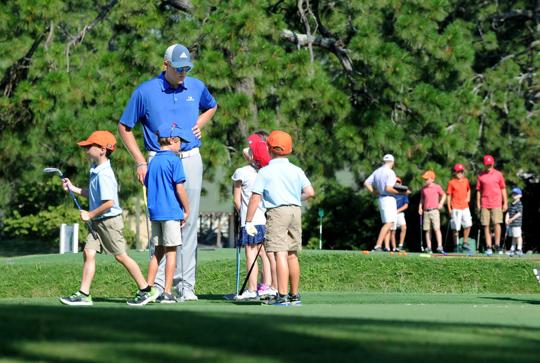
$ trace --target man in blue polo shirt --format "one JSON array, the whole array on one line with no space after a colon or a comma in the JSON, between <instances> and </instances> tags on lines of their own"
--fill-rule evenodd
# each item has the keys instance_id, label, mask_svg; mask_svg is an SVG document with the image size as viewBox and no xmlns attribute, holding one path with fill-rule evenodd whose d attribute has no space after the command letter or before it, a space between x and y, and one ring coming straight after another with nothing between
<instances>
[{"instance_id":1,"label":"man in blue polo shirt","mask_svg":"<svg viewBox=\"0 0 540 363\"><path fill-rule=\"evenodd\" d=\"M121 138L135 161L138 180L143 184L147 169L147 160L139 148L132 130L138 122L142 123L144 143L150 159L159 149L155 132L164 123L176 123L180 128L192 130L192 138L182 145L179 157L181 158L186 177L185 187L191 209L191 217L187 220L183 230L183 261L178 260L174 281L177 291L184 291L184 300L197 300L194 290L195 284L197 237L197 218L198 220L203 168L199 148L201 144L201 129L211 120L217 109L217 103L203 82L187 75L193 66L188 49L179 43L166 48L163 65L166 70L158 76L141 84L133 93L121 117L118 127ZM156 279L156 287L162 291L164 280L164 268L162 263ZM182 262L184 267L184 281L180 275Z\"/></svg>"}]
</instances>

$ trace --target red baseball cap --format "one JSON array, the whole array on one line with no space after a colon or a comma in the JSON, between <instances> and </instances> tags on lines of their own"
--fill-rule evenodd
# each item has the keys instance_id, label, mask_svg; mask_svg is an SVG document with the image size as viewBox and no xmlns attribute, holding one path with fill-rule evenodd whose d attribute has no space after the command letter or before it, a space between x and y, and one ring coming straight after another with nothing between
<instances>
[{"instance_id":1,"label":"red baseball cap","mask_svg":"<svg viewBox=\"0 0 540 363\"><path fill-rule=\"evenodd\" d=\"M248 137L248 144L253 156L253 160L259 169L267 165L271 159L271 157L268 150L268 146L265 140L257 133L254 133Z\"/></svg>"},{"instance_id":2,"label":"red baseball cap","mask_svg":"<svg viewBox=\"0 0 540 363\"><path fill-rule=\"evenodd\" d=\"M116 141L115 137L111 132L107 131L94 131L87 139L79 142L77 144L82 147L87 146L94 145L98 145L107 149L111 151L115 150Z\"/></svg>"},{"instance_id":3,"label":"red baseball cap","mask_svg":"<svg viewBox=\"0 0 540 363\"><path fill-rule=\"evenodd\" d=\"M484 165L492 165L494 164L494 160L493 156L492 156L488 154L484 156L483 161Z\"/></svg>"},{"instance_id":4,"label":"red baseball cap","mask_svg":"<svg viewBox=\"0 0 540 363\"><path fill-rule=\"evenodd\" d=\"M464 171L464 166L465 165L457 163L459 164L455 164L453 169L454 169L455 172L459 172Z\"/></svg>"},{"instance_id":5,"label":"red baseball cap","mask_svg":"<svg viewBox=\"0 0 540 363\"><path fill-rule=\"evenodd\" d=\"M272 131L267 139L268 144L273 153L284 156L290 154L292 151L292 143L293 145L292 137L287 133L283 131L276 130Z\"/></svg>"}]
</instances>

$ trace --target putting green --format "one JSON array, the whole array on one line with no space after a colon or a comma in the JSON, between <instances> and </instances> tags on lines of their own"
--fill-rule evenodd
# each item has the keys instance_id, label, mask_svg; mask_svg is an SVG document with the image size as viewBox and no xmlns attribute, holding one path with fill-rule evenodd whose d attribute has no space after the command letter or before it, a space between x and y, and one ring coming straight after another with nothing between
<instances>
[{"instance_id":1,"label":"putting green","mask_svg":"<svg viewBox=\"0 0 540 363\"><path fill-rule=\"evenodd\" d=\"M224 362L341 361L382 362L453 362L480 361L503 362L536 362L540 336L540 294L428 294L370 293L305 293L302 307L281 307L263 306L258 303L237 303L224 301L221 295L203 295L200 301L163 306L155 304L136 308L126 306L123 299L95 299L95 306L82 308L62 306L53 298L0 299L0 318L2 328L0 342L2 361L20 362L37 361L95 362L202 361Z\"/></svg>"}]
</instances>

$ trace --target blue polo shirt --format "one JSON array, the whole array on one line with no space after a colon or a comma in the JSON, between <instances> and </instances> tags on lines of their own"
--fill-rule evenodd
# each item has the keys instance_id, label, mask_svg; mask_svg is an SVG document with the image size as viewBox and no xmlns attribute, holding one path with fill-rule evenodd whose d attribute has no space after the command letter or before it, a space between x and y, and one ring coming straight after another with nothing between
<instances>
[{"instance_id":1,"label":"blue polo shirt","mask_svg":"<svg viewBox=\"0 0 540 363\"><path fill-rule=\"evenodd\" d=\"M181 160L176 154L168 150L159 150L149 163L147 173L145 179L145 186L147 187L148 201L148 208L151 221L184 220L183 208L176 194L176 185L185 182L185 176Z\"/></svg>"},{"instance_id":2,"label":"blue polo shirt","mask_svg":"<svg viewBox=\"0 0 540 363\"><path fill-rule=\"evenodd\" d=\"M303 189L311 184L302 169L290 163L287 158L275 158L270 161L268 165L260 169L253 185L252 192L258 194L262 195L265 208L269 209L285 205L294 205L301 206L301 194Z\"/></svg>"},{"instance_id":3,"label":"blue polo shirt","mask_svg":"<svg viewBox=\"0 0 540 363\"><path fill-rule=\"evenodd\" d=\"M195 78L186 77L183 84L176 88L171 87L165 78L163 72L158 76L141 84L133 93L120 119L120 123L130 128L134 127L138 122L142 123L145 148L150 151L160 151L155 132L162 123L176 123L178 127L190 130L195 126L200 112L216 107L217 103L203 82ZM186 151L201 145L201 140L194 135L188 143L182 143L181 151Z\"/></svg>"},{"instance_id":4,"label":"blue polo shirt","mask_svg":"<svg viewBox=\"0 0 540 363\"><path fill-rule=\"evenodd\" d=\"M406 204L409 204L409 200L407 195L401 194L396 194L394 195L393 195L396 200L397 208L398 209L402 207Z\"/></svg>"},{"instance_id":5,"label":"blue polo shirt","mask_svg":"<svg viewBox=\"0 0 540 363\"><path fill-rule=\"evenodd\" d=\"M122 210L119 205L118 194L118 185L109 160L99 165L93 165L90 170L89 195L89 209L90 211L94 210L100 206L105 202L109 200L113 200L113 204L112 208L94 219L98 220L104 218L117 216L121 214Z\"/></svg>"}]
</instances>

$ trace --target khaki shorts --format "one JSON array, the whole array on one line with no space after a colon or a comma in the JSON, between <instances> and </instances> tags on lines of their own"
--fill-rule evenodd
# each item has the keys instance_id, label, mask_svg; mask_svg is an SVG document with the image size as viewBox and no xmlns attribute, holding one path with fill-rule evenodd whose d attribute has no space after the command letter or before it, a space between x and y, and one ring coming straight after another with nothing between
<instances>
[{"instance_id":1,"label":"khaki shorts","mask_svg":"<svg viewBox=\"0 0 540 363\"><path fill-rule=\"evenodd\" d=\"M423 230L425 231L429 231L430 229L437 230L435 229L440 229L440 214L438 209L433 210L425 211L424 210L423 217Z\"/></svg>"},{"instance_id":2,"label":"khaki shorts","mask_svg":"<svg viewBox=\"0 0 540 363\"><path fill-rule=\"evenodd\" d=\"M503 221L503 217L502 208L481 208L481 225L483 226L487 226L491 224L501 224Z\"/></svg>"},{"instance_id":3,"label":"khaki shorts","mask_svg":"<svg viewBox=\"0 0 540 363\"><path fill-rule=\"evenodd\" d=\"M300 206L281 206L267 210L266 215L267 220L266 223L265 247L268 252L297 251L302 249L301 209Z\"/></svg>"},{"instance_id":4,"label":"khaki shorts","mask_svg":"<svg viewBox=\"0 0 540 363\"><path fill-rule=\"evenodd\" d=\"M180 221L170 220L165 221L151 221L151 245L156 246L172 247L182 245L181 225Z\"/></svg>"},{"instance_id":5,"label":"khaki shorts","mask_svg":"<svg viewBox=\"0 0 540 363\"><path fill-rule=\"evenodd\" d=\"M118 214L118 216L92 221L93 226L98 235L99 239L95 239L90 232L88 235L86 241L85 248L112 255L117 256L126 253L127 245L123 233L124 225L122 216Z\"/></svg>"}]
</instances>

